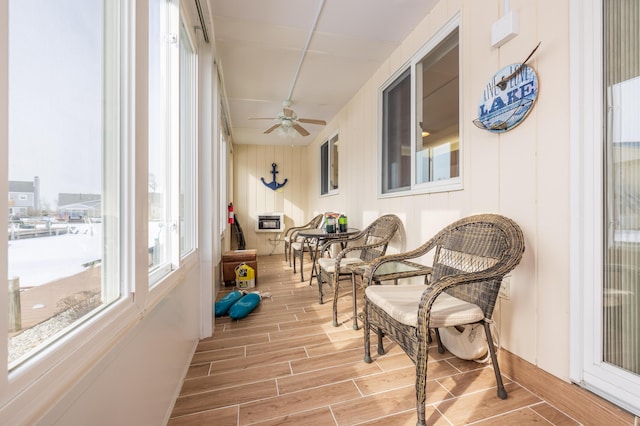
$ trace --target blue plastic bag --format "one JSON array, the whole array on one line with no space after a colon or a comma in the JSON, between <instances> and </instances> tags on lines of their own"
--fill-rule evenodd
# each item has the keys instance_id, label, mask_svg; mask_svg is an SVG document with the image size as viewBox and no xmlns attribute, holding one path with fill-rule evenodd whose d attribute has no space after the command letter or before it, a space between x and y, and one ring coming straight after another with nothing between
<instances>
[{"instance_id":1,"label":"blue plastic bag","mask_svg":"<svg viewBox=\"0 0 640 426\"><path fill-rule=\"evenodd\" d=\"M227 314L232 305L242 298L244 293L240 291L232 291L226 295L221 299L215 303L215 316L222 316Z\"/></svg>"},{"instance_id":2,"label":"blue plastic bag","mask_svg":"<svg viewBox=\"0 0 640 426\"><path fill-rule=\"evenodd\" d=\"M234 319L240 319L245 317L260 303L261 297L258 292L254 292L245 295L239 300L233 304L229 310L229 316Z\"/></svg>"}]
</instances>

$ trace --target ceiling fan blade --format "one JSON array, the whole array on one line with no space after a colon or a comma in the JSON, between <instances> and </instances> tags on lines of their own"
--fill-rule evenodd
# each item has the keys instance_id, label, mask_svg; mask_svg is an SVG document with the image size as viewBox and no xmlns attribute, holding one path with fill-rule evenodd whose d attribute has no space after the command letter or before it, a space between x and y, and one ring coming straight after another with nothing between
<instances>
[{"instance_id":1,"label":"ceiling fan blade","mask_svg":"<svg viewBox=\"0 0 640 426\"><path fill-rule=\"evenodd\" d=\"M264 131L265 134L269 134L270 133L280 126L280 124L277 124Z\"/></svg>"},{"instance_id":2,"label":"ceiling fan blade","mask_svg":"<svg viewBox=\"0 0 640 426\"><path fill-rule=\"evenodd\" d=\"M250 117L249 120L275 120L278 118L268 117L257 117L259 118Z\"/></svg>"},{"instance_id":3,"label":"ceiling fan blade","mask_svg":"<svg viewBox=\"0 0 640 426\"><path fill-rule=\"evenodd\" d=\"M296 131L303 136L308 136L310 133L301 126L298 124L294 124L293 127Z\"/></svg>"},{"instance_id":4,"label":"ceiling fan blade","mask_svg":"<svg viewBox=\"0 0 640 426\"><path fill-rule=\"evenodd\" d=\"M326 121L322 120L314 119L310 119L300 118L296 121L298 121L302 123L315 124L322 125L326 125Z\"/></svg>"},{"instance_id":5,"label":"ceiling fan blade","mask_svg":"<svg viewBox=\"0 0 640 426\"><path fill-rule=\"evenodd\" d=\"M285 117L293 117L294 113L292 109L287 108L283 108L283 113Z\"/></svg>"}]
</instances>

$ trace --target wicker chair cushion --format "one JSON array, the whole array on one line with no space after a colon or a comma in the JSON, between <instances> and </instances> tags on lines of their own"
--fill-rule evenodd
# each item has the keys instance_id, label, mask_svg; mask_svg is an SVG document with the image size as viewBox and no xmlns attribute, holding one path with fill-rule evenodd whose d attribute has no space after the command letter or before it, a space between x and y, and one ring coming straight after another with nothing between
<instances>
[{"instance_id":1,"label":"wicker chair cushion","mask_svg":"<svg viewBox=\"0 0 640 426\"><path fill-rule=\"evenodd\" d=\"M300 251L304 249L304 251L308 251L308 246L302 242L299 242L295 241L297 242L292 242L291 245L292 249L296 251ZM313 250L316 246L318 244L314 242L310 242L309 245Z\"/></svg>"},{"instance_id":2,"label":"wicker chair cushion","mask_svg":"<svg viewBox=\"0 0 640 426\"><path fill-rule=\"evenodd\" d=\"M365 293L370 302L376 305L397 321L408 326L417 327L417 315L421 297L426 288L424 285L374 285L366 288ZM480 321L485 317L482 311L476 304L469 303L442 292L436 299L432 307L429 328L448 327L463 324L468 324Z\"/></svg>"},{"instance_id":3,"label":"wicker chair cushion","mask_svg":"<svg viewBox=\"0 0 640 426\"><path fill-rule=\"evenodd\" d=\"M325 272L332 274L335 272L335 259L331 258L324 257L319 259L318 262L319 267ZM350 273L350 272L345 265L362 262L361 258L353 257L345 257L341 259L340 266L340 274L346 274Z\"/></svg>"}]
</instances>

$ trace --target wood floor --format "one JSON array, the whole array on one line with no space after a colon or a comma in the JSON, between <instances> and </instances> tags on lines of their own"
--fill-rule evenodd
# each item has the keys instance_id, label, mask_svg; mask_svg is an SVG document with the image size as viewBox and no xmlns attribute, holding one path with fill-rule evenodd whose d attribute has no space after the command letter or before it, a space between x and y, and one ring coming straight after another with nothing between
<instances>
[{"instance_id":1,"label":"wood floor","mask_svg":"<svg viewBox=\"0 0 640 426\"><path fill-rule=\"evenodd\" d=\"M372 347L373 364L363 362L363 331L352 329L352 297L349 281L343 281L339 301L339 327L332 327L332 295L327 287L324 305L318 305L318 285L309 286L309 262L305 258L305 282L300 282L300 274L293 274L281 255L258 257L258 291L271 294L245 319L216 318L214 336L200 342L169 422L169 426L188 425L415 425L415 369L409 358L391 342L386 343L387 354L380 356ZM588 420L576 420L504 374L504 379L509 396L505 401L496 397L495 378L490 365L460 360L448 353L440 355L435 348L429 351L427 417L428 425L504 425L543 424L566 425L589 424ZM232 289L222 290L219 298ZM592 424L606 424L594 419Z\"/></svg>"}]
</instances>

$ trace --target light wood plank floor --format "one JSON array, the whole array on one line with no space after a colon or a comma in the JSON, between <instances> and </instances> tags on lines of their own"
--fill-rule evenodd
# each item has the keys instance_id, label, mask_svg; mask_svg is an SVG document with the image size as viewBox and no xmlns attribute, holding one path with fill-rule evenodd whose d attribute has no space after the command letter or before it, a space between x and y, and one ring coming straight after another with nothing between
<instances>
[{"instance_id":1,"label":"light wood plank floor","mask_svg":"<svg viewBox=\"0 0 640 426\"><path fill-rule=\"evenodd\" d=\"M319 306L317 285L309 286L309 261L305 258L305 282L300 282L300 273L294 274L281 255L258 257L258 291L271 294L245 319L216 318L214 336L200 342L169 422L170 426L189 425L415 425L414 366L408 357L391 342L386 343L387 354L380 356L372 346L373 364L363 362L363 330L352 330L352 296L349 281L342 281L339 302L339 327L332 327L332 291L325 286L325 304ZM528 391L525 385L517 383L505 375L504 379L509 396L505 401L496 397L495 378L490 365L460 360L448 353L440 355L434 347L430 352L427 417L428 424L441 425L479 424L484 425L546 424L563 425L583 424L564 413L550 402ZM219 298L232 289L225 288Z\"/></svg>"}]
</instances>

